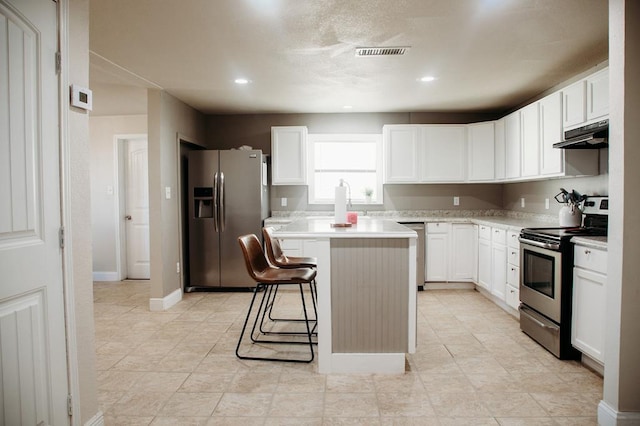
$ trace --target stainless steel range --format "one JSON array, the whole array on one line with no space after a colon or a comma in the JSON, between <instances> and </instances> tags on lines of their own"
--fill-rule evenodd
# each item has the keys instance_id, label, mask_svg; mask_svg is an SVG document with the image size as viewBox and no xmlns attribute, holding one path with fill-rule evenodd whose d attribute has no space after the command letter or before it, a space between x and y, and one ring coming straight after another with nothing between
<instances>
[{"instance_id":1,"label":"stainless steel range","mask_svg":"<svg viewBox=\"0 0 640 426\"><path fill-rule=\"evenodd\" d=\"M571 346L571 310L574 246L570 241L573 236L598 236L607 235L608 217L608 197L588 197L584 205L585 219L582 227L562 228L526 228L521 231L520 238L520 326L523 331L560 359L575 359L580 353Z\"/></svg>"}]
</instances>

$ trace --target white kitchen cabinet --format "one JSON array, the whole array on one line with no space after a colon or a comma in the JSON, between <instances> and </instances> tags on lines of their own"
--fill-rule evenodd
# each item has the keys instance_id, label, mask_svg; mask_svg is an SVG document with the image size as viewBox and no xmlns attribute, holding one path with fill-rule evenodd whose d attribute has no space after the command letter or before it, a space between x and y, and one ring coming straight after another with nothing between
<instances>
[{"instance_id":1,"label":"white kitchen cabinet","mask_svg":"<svg viewBox=\"0 0 640 426\"><path fill-rule=\"evenodd\" d=\"M468 181L491 181L495 179L495 134L493 122L479 123L467 125L468 147Z\"/></svg>"},{"instance_id":2,"label":"white kitchen cabinet","mask_svg":"<svg viewBox=\"0 0 640 426\"><path fill-rule=\"evenodd\" d=\"M445 222L426 223L426 281L432 281L443 282L448 281L449 259L449 242L450 224Z\"/></svg>"},{"instance_id":3,"label":"white kitchen cabinet","mask_svg":"<svg viewBox=\"0 0 640 426\"><path fill-rule=\"evenodd\" d=\"M271 128L272 185L306 185L307 181L307 171L306 167L307 159L306 153L307 137L307 128L303 126L279 126Z\"/></svg>"},{"instance_id":4,"label":"white kitchen cabinet","mask_svg":"<svg viewBox=\"0 0 640 426\"><path fill-rule=\"evenodd\" d=\"M520 260L519 251L519 240L518 242L519 231L513 230L508 230L507 235L507 281L505 297L505 303L514 309L518 309L520 301L519 298L519 277L520 273L519 264Z\"/></svg>"},{"instance_id":5,"label":"white kitchen cabinet","mask_svg":"<svg viewBox=\"0 0 640 426\"><path fill-rule=\"evenodd\" d=\"M520 177L521 173L521 126L520 111L517 111L505 117L505 177L508 179L516 179Z\"/></svg>"},{"instance_id":6,"label":"white kitchen cabinet","mask_svg":"<svg viewBox=\"0 0 640 426\"><path fill-rule=\"evenodd\" d=\"M421 180L424 182L460 182L465 180L466 170L466 126L462 125L426 125L421 128L422 132L421 151Z\"/></svg>"},{"instance_id":7,"label":"white kitchen cabinet","mask_svg":"<svg viewBox=\"0 0 640 426\"><path fill-rule=\"evenodd\" d=\"M494 166L495 170L494 174L496 180L503 180L506 176L506 168L505 135L505 119L503 118L494 122L494 132L495 136L494 145Z\"/></svg>"},{"instance_id":8,"label":"white kitchen cabinet","mask_svg":"<svg viewBox=\"0 0 640 426\"><path fill-rule=\"evenodd\" d=\"M604 364L606 308L606 295L607 277L606 273L607 255L606 251L575 244L575 257L573 275L572 326L571 338L572 345L592 359Z\"/></svg>"},{"instance_id":9,"label":"white kitchen cabinet","mask_svg":"<svg viewBox=\"0 0 640 426\"><path fill-rule=\"evenodd\" d=\"M563 89L563 126L565 130L581 126L607 117L609 113L609 69L605 68Z\"/></svg>"},{"instance_id":10,"label":"white kitchen cabinet","mask_svg":"<svg viewBox=\"0 0 640 426\"><path fill-rule=\"evenodd\" d=\"M491 291L491 268L492 270L491 261L491 227L484 225L479 225L478 230L478 272L477 283L486 290Z\"/></svg>"},{"instance_id":11,"label":"white kitchen cabinet","mask_svg":"<svg viewBox=\"0 0 640 426\"><path fill-rule=\"evenodd\" d=\"M562 100L562 110L563 128L566 129L579 126L586 121L586 80L581 80L568 86L562 90L563 99Z\"/></svg>"},{"instance_id":12,"label":"white kitchen cabinet","mask_svg":"<svg viewBox=\"0 0 640 426\"><path fill-rule=\"evenodd\" d=\"M533 177L539 175L540 143L540 119L539 102L534 102L521 109L522 159L521 177Z\"/></svg>"},{"instance_id":13,"label":"white kitchen cabinet","mask_svg":"<svg viewBox=\"0 0 640 426\"><path fill-rule=\"evenodd\" d=\"M586 117L587 121L591 121L601 119L609 115L609 72L608 67L586 78L586 88L587 92L586 103Z\"/></svg>"},{"instance_id":14,"label":"white kitchen cabinet","mask_svg":"<svg viewBox=\"0 0 640 426\"><path fill-rule=\"evenodd\" d=\"M550 175L564 173L563 163L565 150L554 148L553 144L559 142L563 139L562 116L562 92L557 92L543 98L539 103L540 109L541 134L540 141L540 175Z\"/></svg>"},{"instance_id":15,"label":"white kitchen cabinet","mask_svg":"<svg viewBox=\"0 0 640 426\"><path fill-rule=\"evenodd\" d=\"M433 223L427 223L426 230L426 282L474 282L476 273L477 245L477 225L466 223L456 223L437 222Z\"/></svg>"},{"instance_id":16,"label":"white kitchen cabinet","mask_svg":"<svg viewBox=\"0 0 640 426\"><path fill-rule=\"evenodd\" d=\"M450 239L449 264L449 281L460 282L464 282L475 281L476 277L477 247L477 225L472 224L454 223L451 226Z\"/></svg>"},{"instance_id":17,"label":"white kitchen cabinet","mask_svg":"<svg viewBox=\"0 0 640 426\"><path fill-rule=\"evenodd\" d=\"M507 273L506 231L501 229L492 228L491 259L491 293L500 300L504 301L506 293Z\"/></svg>"},{"instance_id":18,"label":"white kitchen cabinet","mask_svg":"<svg viewBox=\"0 0 640 426\"><path fill-rule=\"evenodd\" d=\"M420 126L414 125L385 125L383 128L383 139L385 158L384 157L385 170L384 174L385 178L385 183L417 183L420 179L419 149L420 137Z\"/></svg>"}]
</instances>

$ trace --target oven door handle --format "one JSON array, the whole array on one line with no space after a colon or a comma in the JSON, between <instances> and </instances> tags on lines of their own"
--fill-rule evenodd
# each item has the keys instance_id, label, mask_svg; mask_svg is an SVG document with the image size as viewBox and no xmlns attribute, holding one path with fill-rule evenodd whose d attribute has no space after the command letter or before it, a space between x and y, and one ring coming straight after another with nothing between
<instances>
[{"instance_id":1,"label":"oven door handle","mask_svg":"<svg viewBox=\"0 0 640 426\"><path fill-rule=\"evenodd\" d=\"M555 329L555 327L545 324L534 317L532 316L534 315L527 315L527 318L532 321L536 323L539 327L546 329ZM520 310L526 312L528 309L521 306L520 305Z\"/></svg>"},{"instance_id":2,"label":"oven door handle","mask_svg":"<svg viewBox=\"0 0 640 426\"><path fill-rule=\"evenodd\" d=\"M556 250L556 251L560 249L560 244L558 243L549 243L530 240L519 237L518 239L521 243L533 246L551 250Z\"/></svg>"}]
</instances>

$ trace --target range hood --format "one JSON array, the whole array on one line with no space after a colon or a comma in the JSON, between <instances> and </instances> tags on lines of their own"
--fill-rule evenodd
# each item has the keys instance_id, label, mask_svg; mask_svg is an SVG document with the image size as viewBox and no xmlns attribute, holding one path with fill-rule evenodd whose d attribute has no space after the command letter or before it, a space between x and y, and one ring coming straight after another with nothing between
<instances>
[{"instance_id":1,"label":"range hood","mask_svg":"<svg viewBox=\"0 0 640 426\"><path fill-rule=\"evenodd\" d=\"M553 148L572 149L595 149L608 147L608 126L609 120L608 119L567 131L564 134L564 140L553 144Z\"/></svg>"}]
</instances>

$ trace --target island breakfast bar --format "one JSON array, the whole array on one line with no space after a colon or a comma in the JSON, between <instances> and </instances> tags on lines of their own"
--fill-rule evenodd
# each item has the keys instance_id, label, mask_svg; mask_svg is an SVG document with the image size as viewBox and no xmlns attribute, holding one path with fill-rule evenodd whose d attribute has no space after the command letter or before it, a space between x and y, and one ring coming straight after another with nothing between
<instances>
[{"instance_id":1,"label":"island breakfast bar","mask_svg":"<svg viewBox=\"0 0 640 426\"><path fill-rule=\"evenodd\" d=\"M416 343L416 248L417 236L416 232L393 221L378 219L361 219L351 227L331 227L332 220L328 218L318 219L299 219L274 232L274 237L284 240L301 240L304 255L318 258L317 288L318 298L318 373L368 373L403 374L405 370L405 353L415 353Z\"/></svg>"}]
</instances>

